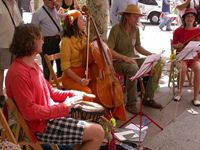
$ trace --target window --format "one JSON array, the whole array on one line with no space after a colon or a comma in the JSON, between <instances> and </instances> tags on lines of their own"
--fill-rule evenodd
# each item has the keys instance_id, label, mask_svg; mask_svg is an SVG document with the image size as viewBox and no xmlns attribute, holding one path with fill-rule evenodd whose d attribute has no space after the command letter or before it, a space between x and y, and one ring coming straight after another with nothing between
<instances>
[{"instance_id":1,"label":"window","mask_svg":"<svg viewBox=\"0 0 200 150\"><path fill-rule=\"evenodd\" d=\"M142 3L148 5L158 5L156 1L157 0L138 0L139 3Z\"/></svg>"}]
</instances>

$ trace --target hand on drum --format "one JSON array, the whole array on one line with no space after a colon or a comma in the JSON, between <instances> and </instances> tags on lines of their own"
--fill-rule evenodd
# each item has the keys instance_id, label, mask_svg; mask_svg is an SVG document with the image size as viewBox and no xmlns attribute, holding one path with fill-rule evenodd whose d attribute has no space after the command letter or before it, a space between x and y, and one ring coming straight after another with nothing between
<instances>
[{"instance_id":1,"label":"hand on drum","mask_svg":"<svg viewBox=\"0 0 200 150\"><path fill-rule=\"evenodd\" d=\"M69 109L73 108L79 104L79 102L80 104L82 100L80 98L79 100L71 99L74 97L67 99L69 100L65 100L65 102L64 102L67 106Z\"/></svg>"},{"instance_id":2,"label":"hand on drum","mask_svg":"<svg viewBox=\"0 0 200 150\"><path fill-rule=\"evenodd\" d=\"M79 107L79 105L77 104L81 103L81 102L84 96L85 97L93 98L97 97L93 94L89 94L81 91L71 90L71 92L75 95L72 97L67 97L65 101L64 102L69 108L70 109L76 106L77 107Z\"/></svg>"},{"instance_id":3,"label":"hand on drum","mask_svg":"<svg viewBox=\"0 0 200 150\"><path fill-rule=\"evenodd\" d=\"M75 95L71 98L78 99L82 99L84 97L95 98L97 97L93 94L89 94L85 92L81 91L73 90L69 90Z\"/></svg>"}]
</instances>

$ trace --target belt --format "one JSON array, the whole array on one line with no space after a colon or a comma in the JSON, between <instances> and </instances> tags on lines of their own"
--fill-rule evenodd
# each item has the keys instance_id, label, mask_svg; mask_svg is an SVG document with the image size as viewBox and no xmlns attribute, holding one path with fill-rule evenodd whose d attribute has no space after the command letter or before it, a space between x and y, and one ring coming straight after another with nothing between
<instances>
[{"instance_id":1,"label":"belt","mask_svg":"<svg viewBox=\"0 0 200 150\"><path fill-rule=\"evenodd\" d=\"M60 39L60 36L58 35L54 35L56 36L45 36L44 39Z\"/></svg>"}]
</instances>

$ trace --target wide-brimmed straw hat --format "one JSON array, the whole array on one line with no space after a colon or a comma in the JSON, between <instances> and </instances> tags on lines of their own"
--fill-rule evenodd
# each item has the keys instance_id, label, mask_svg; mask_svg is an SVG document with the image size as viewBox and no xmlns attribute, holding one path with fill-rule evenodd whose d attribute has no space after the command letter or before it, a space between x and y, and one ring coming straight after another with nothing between
<instances>
[{"instance_id":1,"label":"wide-brimmed straw hat","mask_svg":"<svg viewBox=\"0 0 200 150\"><path fill-rule=\"evenodd\" d=\"M125 13L136 14L142 16L144 16L141 12L138 6L133 4L128 4L130 5L127 5L126 9L118 14L122 14L121 15Z\"/></svg>"},{"instance_id":2,"label":"wide-brimmed straw hat","mask_svg":"<svg viewBox=\"0 0 200 150\"><path fill-rule=\"evenodd\" d=\"M196 18L196 20L198 16L197 13L196 9L192 8L187 8L182 16L183 19L187 14L191 14L190 13L195 15Z\"/></svg>"}]
</instances>

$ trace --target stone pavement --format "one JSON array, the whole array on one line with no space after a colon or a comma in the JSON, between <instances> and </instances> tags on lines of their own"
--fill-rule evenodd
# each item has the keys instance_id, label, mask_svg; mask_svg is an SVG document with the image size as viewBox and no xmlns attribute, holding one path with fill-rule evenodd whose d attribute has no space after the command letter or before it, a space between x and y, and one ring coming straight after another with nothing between
<instances>
[{"instance_id":1,"label":"stone pavement","mask_svg":"<svg viewBox=\"0 0 200 150\"><path fill-rule=\"evenodd\" d=\"M158 110L143 106L143 112L160 125L163 129L162 131L156 126L153 123L149 124L149 127L147 131L147 134L142 144L143 145L154 150L189 150L188 146L191 147L190 150L195 150L200 149L200 133L197 131L200 126L198 121L200 120L199 115L193 115L187 112L187 110L193 109L200 112L199 108L194 107L191 103L192 95L192 88L184 88L181 102L176 102L172 100L172 88L167 87L168 82L168 78L164 71L160 82L160 86L155 96L155 100L160 103L164 106L162 110ZM133 116L129 114L129 117Z\"/></svg>"}]
</instances>

